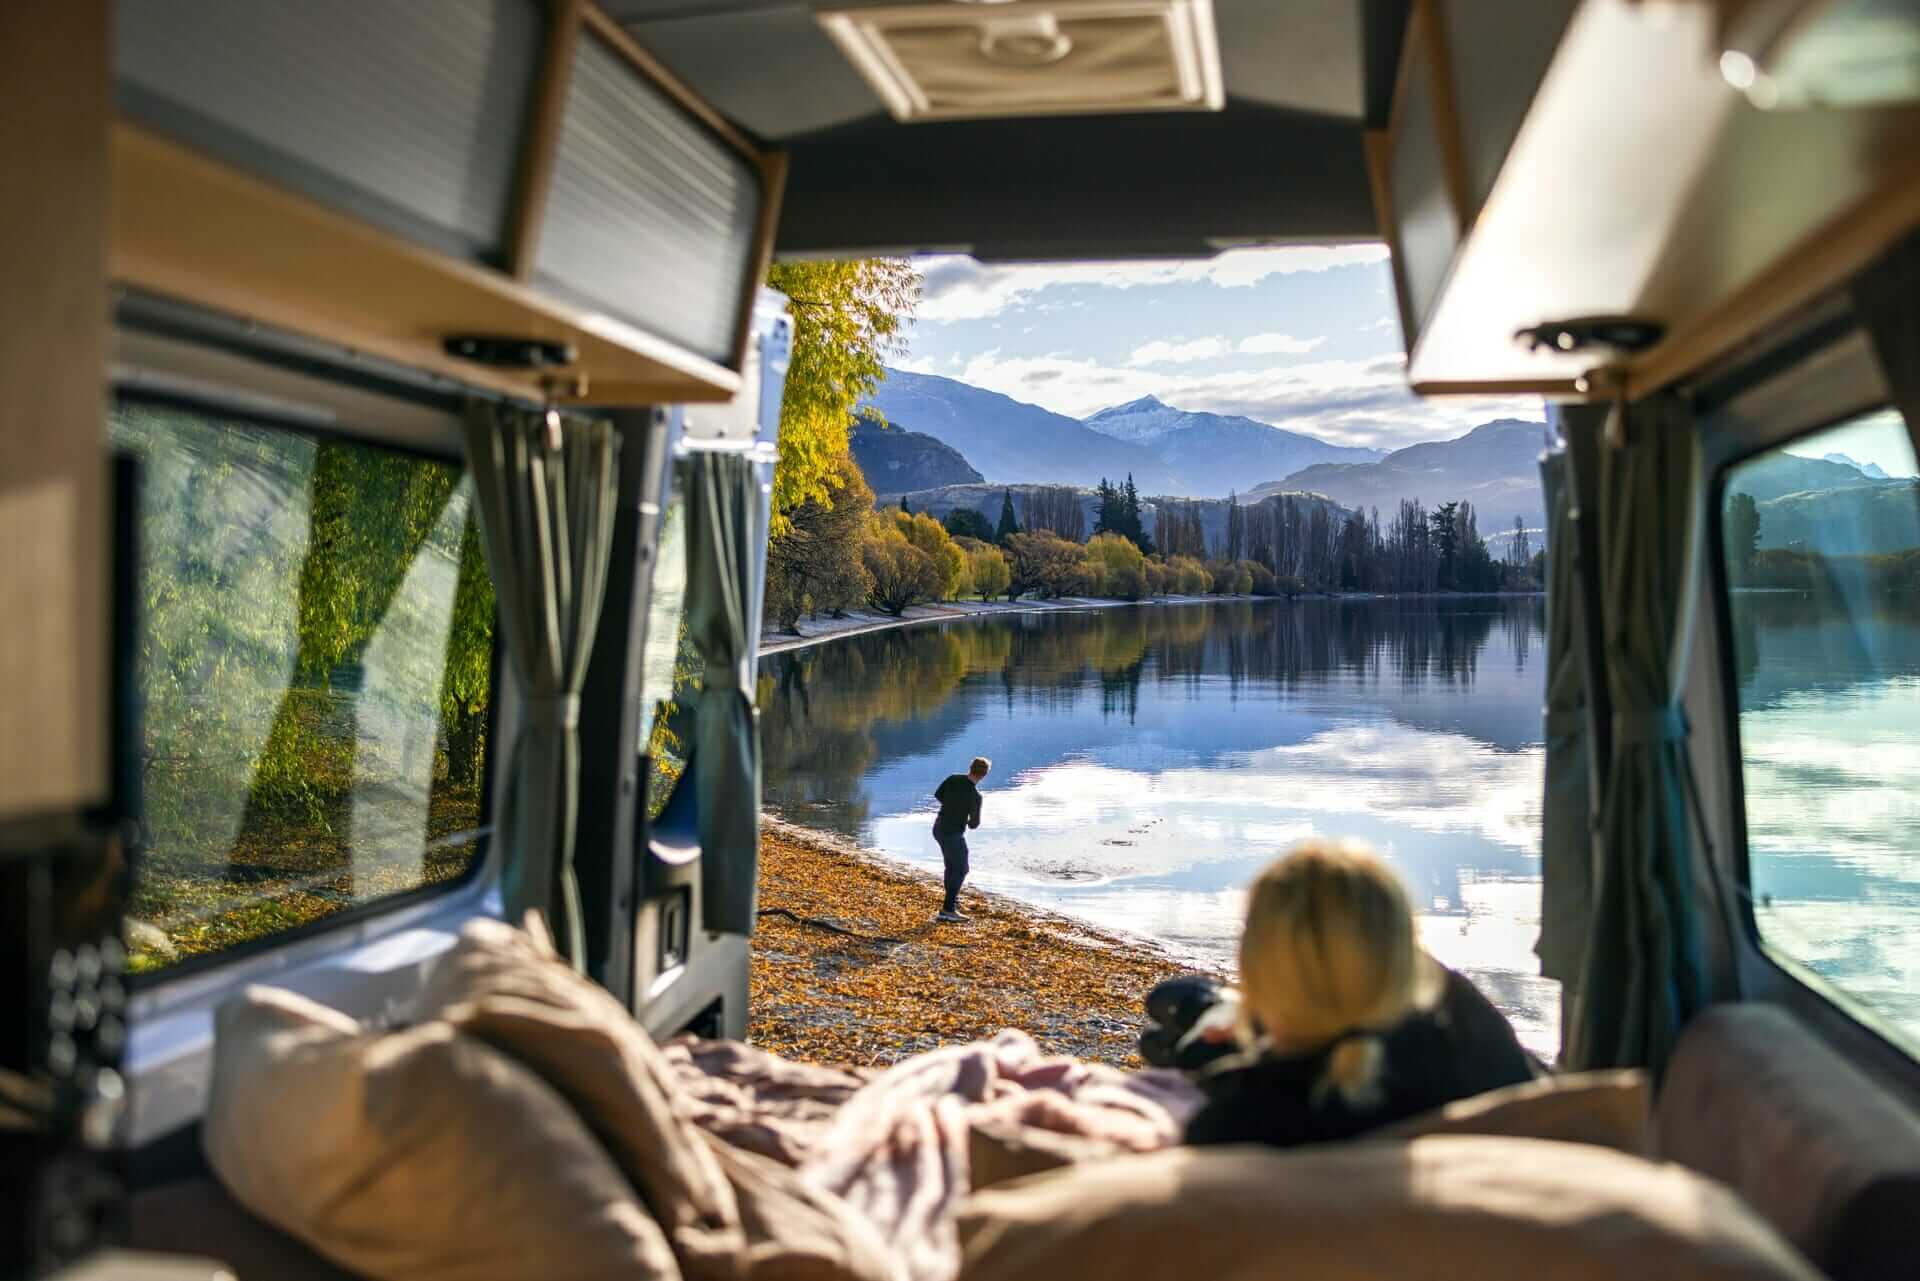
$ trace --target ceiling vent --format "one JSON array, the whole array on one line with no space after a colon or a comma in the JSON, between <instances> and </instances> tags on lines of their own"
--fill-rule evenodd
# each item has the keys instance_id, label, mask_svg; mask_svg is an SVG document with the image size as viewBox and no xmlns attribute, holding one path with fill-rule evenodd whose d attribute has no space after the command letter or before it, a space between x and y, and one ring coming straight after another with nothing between
<instances>
[{"instance_id":1,"label":"ceiling vent","mask_svg":"<svg viewBox=\"0 0 1920 1281\"><path fill-rule=\"evenodd\" d=\"M818 20L898 120L913 121L1055 114L1220 109L1224 97L1211 0L1014 0L1008 3L936 3L823 11Z\"/></svg>"}]
</instances>

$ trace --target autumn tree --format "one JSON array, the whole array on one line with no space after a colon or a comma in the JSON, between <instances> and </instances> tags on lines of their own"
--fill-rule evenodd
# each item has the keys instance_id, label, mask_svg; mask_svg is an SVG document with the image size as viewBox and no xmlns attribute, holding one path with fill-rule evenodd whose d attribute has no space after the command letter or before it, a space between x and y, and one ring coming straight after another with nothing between
<instances>
[{"instance_id":1,"label":"autumn tree","mask_svg":"<svg viewBox=\"0 0 1920 1281\"><path fill-rule=\"evenodd\" d=\"M831 504L845 477L837 461L849 451L849 429L861 401L884 380L886 362L905 351L904 331L919 300L919 275L909 261L897 259L848 259L774 264L767 283L788 297L794 322L793 343L782 406L770 534L777 540L790 530L792 513L808 500Z\"/></svg>"},{"instance_id":2,"label":"autumn tree","mask_svg":"<svg viewBox=\"0 0 1920 1281\"><path fill-rule=\"evenodd\" d=\"M891 519L876 515L861 543L863 562L871 581L871 600L875 607L897 617L913 604L933 598L941 587L941 570L926 553L914 545Z\"/></svg>"},{"instance_id":3,"label":"autumn tree","mask_svg":"<svg viewBox=\"0 0 1920 1281\"><path fill-rule=\"evenodd\" d=\"M1049 599L1093 591L1093 572L1087 561L1084 548L1046 529L1037 529L1014 535L1007 541L1013 591Z\"/></svg>"},{"instance_id":4,"label":"autumn tree","mask_svg":"<svg viewBox=\"0 0 1920 1281\"><path fill-rule=\"evenodd\" d=\"M941 524L925 513L909 514L904 511L893 515L893 524L909 543L927 555L937 572L937 585L930 598L944 600L966 593L969 589L968 560Z\"/></svg>"},{"instance_id":5,"label":"autumn tree","mask_svg":"<svg viewBox=\"0 0 1920 1281\"><path fill-rule=\"evenodd\" d=\"M970 570L973 590L984 602L1008 592L1011 582L1011 574L1006 557L999 548L988 545L969 550Z\"/></svg>"},{"instance_id":6,"label":"autumn tree","mask_svg":"<svg viewBox=\"0 0 1920 1281\"><path fill-rule=\"evenodd\" d=\"M809 498L791 513L788 533L769 542L765 610L782 629L793 630L803 615L825 613L838 615L865 602L871 587L860 547L874 497L850 452L835 461L837 494L832 502Z\"/></svg>"},{"instance_id":7,"label":"autumn tree","mask_svg":"<svg viewBox=\"0 0 1920 1281\"><path fill-rule=\"evenodd\" d=\"M1149 588L1145 558L1134 542L1117 532L1103 532L1095 535L1088 543L1085 554L1097 577L1095 589L1103 595L1119 599L1137 600L1147 595Z\"/></svg>"}]
</instances>

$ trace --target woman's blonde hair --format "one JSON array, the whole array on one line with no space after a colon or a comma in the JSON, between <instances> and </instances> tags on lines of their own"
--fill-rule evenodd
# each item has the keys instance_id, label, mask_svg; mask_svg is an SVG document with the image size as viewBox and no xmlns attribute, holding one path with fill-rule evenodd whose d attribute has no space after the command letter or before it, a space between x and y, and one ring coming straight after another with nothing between
<instances>
[{"instance_id":1,"label":"woman's blonde hair","mask_svg":"<svg viewBox=\"0 0 1920 1281\"><path fill-rule=\"evenodd\" d=\"M1393 870L1362 844L1314 839L1300 843L1261 873L1250 888L1239 956L1243 1019L1259 1021L1280 1048L1303 1051L1332 1046L1326 1074L1315 1090L1337 1089L1353 1104L1364 1105L1377 1098L1384 1048L1377 1034L1438 997L1439 971L1418 945L1410 902Z\"/></svg>"}]
</instances>

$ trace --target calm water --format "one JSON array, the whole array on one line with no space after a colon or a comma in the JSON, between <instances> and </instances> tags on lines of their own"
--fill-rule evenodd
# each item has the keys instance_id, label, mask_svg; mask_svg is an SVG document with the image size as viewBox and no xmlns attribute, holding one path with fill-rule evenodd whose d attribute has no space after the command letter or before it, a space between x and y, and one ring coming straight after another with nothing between
<instances>
[{"instance_id":1,"label":"calm water","mask_svg":"<svg viewBox=\"0 0 1920 1281\"><path fill-rule=\"evenodd\" d=\"M1777 956L1808 968L1846 1001L1878 1018L1881 1028L1920 1054L1920 600L1907 593L1855 600L1850 617L1833 606L1795 592L1755 593L1734 596L1735 640L1750 870L1758 929Z\"/></svg>"},{"instance_id":2,"label":"calm water","mask_svg":"<svg viewBox=\"0 0 1920 1281\"><path fill-rule=\"evenodd\" d=\"M761 662L768 807L785 818L837 832L924 868L940 866L930 832L933 786L977 753L993 758L970 884L1155 940L1198 960L1229 963L1242 909L1242 886L1272 856L1309 833L1361 837L1390 858L1414 893L1427 949L1472 977L1511 1015L1529 1046L1551 1054L1557 1045L1558 986L1539 978L1531 950L1538 928L1544 642L1540 601L1483 599L1175 605L994 617L856 636Z\"/></svg>"}]
</instances>

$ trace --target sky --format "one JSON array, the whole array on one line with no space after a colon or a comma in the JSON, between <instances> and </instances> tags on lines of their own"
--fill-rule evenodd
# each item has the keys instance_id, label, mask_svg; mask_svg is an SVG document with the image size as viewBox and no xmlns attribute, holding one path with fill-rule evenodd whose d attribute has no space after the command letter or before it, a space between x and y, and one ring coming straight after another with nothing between
<instances>
[{"instance_id":1,"label":"sky","mask_svg":"<svg viewBox=\"0 0 1920 1281\"><path fill-rule=\"evenodd\" d=\"M1904 420L1897 411L1889 409L1846 422L1805 437L1787 447L1785 452L1806 457L1823 457L1829 453L1840 453L1860 463L1876 463L1891 477L1913 477L1920 469Z\"/></svg>"},{"instance_id":2,"label":"sky","mask_svg":"<svg viewBox=\"0 0 1920 1281\"><path fill-rule=\"evenodd\" d=\"M946 376L1077 418L1151 393L1176 408L1245 416L1338 443L1389 448L1456 436L1496 417L1545 418L1539 398L1470 398L1421 401L1405 389L1403 349L1384 246L1364 244L1233 250L1207 260L1011 265L984 265L964 256L921 257L923 295L901 368Z\"/></svg>"}]
</instances>

